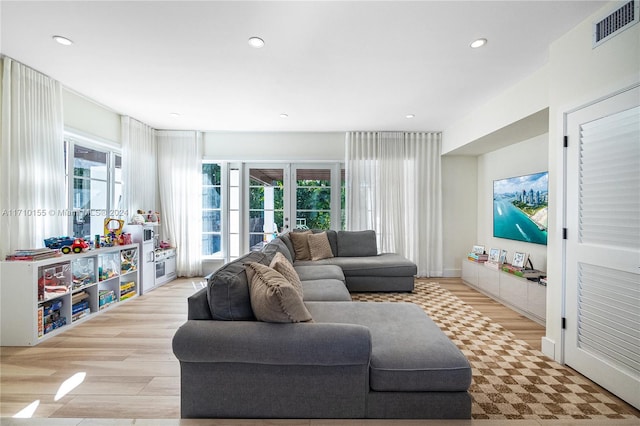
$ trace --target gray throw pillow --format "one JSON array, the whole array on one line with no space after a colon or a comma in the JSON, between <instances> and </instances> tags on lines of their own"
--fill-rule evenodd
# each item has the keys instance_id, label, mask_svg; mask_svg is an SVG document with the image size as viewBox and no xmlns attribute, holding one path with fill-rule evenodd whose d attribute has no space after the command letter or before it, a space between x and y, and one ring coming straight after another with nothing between
<instances>
[{"instance_id":1,"label":"gray throw pillow","mask_svg":"<svg viewBox=\"0 0 640 426\"><path fill-rule=\"evenodd\" d=\"M284 242L290 253L291 257L291 261L292 263L296 260L295 255L295 251L292 243L290 237L290 233L288 232L284 234L283 234L278 237L278 239L280 239Z\"/></svg>"},{"instance_id":2,"label":"gray throw pillow","mask_svg":"<svg viewBox=\"0 0 640 426\"><path fill-rule=\"evenodd\" d=\"M338 251L338 256L343 257L353 257L374 256L378 255L376 237L375 231L371 230L366 230L364 231L338 231L337 239Z\"/></svg>"},{"instance_id":3,"label":"gray throw pillow","mask_svg":"<svg viewBox=\"0 0 640 426\"><path fill-rule=\"evenodd\" d=\"M251 252L218 269L210 278L208 283L207 294L209 306L213 318L217 320L256 320L251 305L249 291L249 286L244 264L250 262L255 262L268 263L268 258L264 253L258 252Z\"/></svg>"},{"instance_id":4,"label":"gray throw pillow","mask_svg":"<svg viewBox=\"0 0 640 426\"><path fill-rule=\"evenodd\" d=\"M293 263L293 259L289 250L287 246L281 238L275 238L263 247L262 251L268 255L269 255L272 260L277 252L281 253L290 263Z\"/></svg>"}]
</instances>

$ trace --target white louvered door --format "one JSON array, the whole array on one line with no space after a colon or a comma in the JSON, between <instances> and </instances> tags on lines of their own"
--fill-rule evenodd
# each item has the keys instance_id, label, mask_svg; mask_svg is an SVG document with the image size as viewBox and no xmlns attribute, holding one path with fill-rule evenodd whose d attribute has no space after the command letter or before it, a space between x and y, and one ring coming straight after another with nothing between
<instances>
[{"instance_id":1,"label":"white louvered door","mask_svg":"<svg viewBox=\"0 0 640 426\"><path fill-rule=\"evenodd\" d=\"M566 224L567 228L565 298L566 329L564 342L565 360L567 364L636 407L640 409L640 105L640 92L638 87L569 114L566 120L568 139L566 177Z\"/></svg>"}]
</instances>

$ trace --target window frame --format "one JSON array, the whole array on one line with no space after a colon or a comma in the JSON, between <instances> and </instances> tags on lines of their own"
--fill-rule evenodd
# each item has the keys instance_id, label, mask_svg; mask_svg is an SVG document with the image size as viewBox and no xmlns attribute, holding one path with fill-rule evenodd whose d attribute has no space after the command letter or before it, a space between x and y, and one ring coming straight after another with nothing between
<instances>
[{"instance_id":1,"label":"window frame","mask_svg":"<svg viewBox=\"0 0 640 426\"><path fill-rule=\"evenodd\" d=\"M67 209L67 235L74 236L73 223L76 209L74 207L74 182L76 178L106 182L106 203L104 218L111 217L127 221L129 214L114 198L116 193L115 188L116 183L121 184L121 196L124 189L124 179L121 171L120 180L116 182L116 157L120 157L120 170L122 166L123 157L121 147L113 142L96 136L84 134L75 130L65 129L64 134L66 203ZM75 150L77 146L106 154L106 179L94 179L75 175L74 170ZM92 213L91 217L100 218L103 216ZM89 235L90 239L95 236Z\"/></svg>"},{"instance_id":2,"label":"window frame","mask_svg":"<svg viewBox=\"0 0 640 426\"><path fill-rule=\"evenodd\" d=\"M204 189L210 187L220 187L220 204L219 208L206 208L202 205L201 209L204 223L204 211L220 211L220 231L205 231L203 225L202 236L209 235L220 235L220 251L209 255L201 254L203 260L225 259L229 249L226 247L224 235L226 234L227 227L225 217L226 206L228 206L228 181L227 176L228 172L228 168L224 162L203 159L201 163L201 173L204 174L204 166L208 164L217 164L220 168L220 185L205 185L201 179L202 192L204 193Z\"/></svg>"}]
</instances>

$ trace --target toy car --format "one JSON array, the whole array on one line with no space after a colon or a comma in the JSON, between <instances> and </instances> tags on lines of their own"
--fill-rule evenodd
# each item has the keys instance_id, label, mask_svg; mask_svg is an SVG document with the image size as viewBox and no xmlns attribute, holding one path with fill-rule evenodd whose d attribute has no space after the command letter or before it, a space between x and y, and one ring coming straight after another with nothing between
<instances>
[{"instance_id":1,"label":"toy car","mask_svg":"<svg viewBox=\"0 0 640 426\"><path fill-rule=\"evenodd\" d=\"M75 253L80 253L87 250L89 248L89 244L86 242L81 238L76 238L73 242L70 247L63 247L62 251L66 254L67 252L63 249L69 249Z\"/></svg>"},{"instance_id":2,"label":"toy car","mask_svg":"<svg viewBox=\"0 0 640 426\"><path fill-rule=\"evenodd\" d=\"M89 248L89 246L82 238L60 237L53 237L44 240L45 246L51 249L59 249L62 253L67 254L73 251L75 253L79 253Z\"/></svg>"},{"instance_id":3,"label":"toy car","mask_svg":"<svg viewBox=\"0 0 640 426\"><path fill-rule=\"evenodd\" d=\"M47 248L54 249L62 249L63 247L70 246L74 243L74 238L66 236L62 237L55 237L44 239L44 243Z\"/></svg>"}]
</instances>

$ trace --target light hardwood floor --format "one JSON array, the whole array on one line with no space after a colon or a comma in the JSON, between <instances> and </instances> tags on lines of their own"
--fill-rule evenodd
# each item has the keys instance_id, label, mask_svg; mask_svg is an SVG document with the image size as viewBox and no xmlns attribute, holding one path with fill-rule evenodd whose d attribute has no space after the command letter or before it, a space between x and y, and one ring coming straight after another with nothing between
<instances>
[{"instance_id":1,"label":"light hardwood floor","mask_svg":"<svg viewBox=\"0 0 640 426\"><path fill-rule=\"evenodd\" d=\"M175 331L186 319L187 309L186 298L200 288L200 279L178 279L143 296L137 297L34 347L0 347L0 424L5 425L94 425L108 424L165 425L259 425L278 424L299 425L384 424L413 425L419 424L448 425L499 425L504 422L488 421L419 421L320 421L298 420L290 421L212 420L196 421L179 419L179 365L172 352L171 339ZM433 279L468 303L538 349L544 328L468 287L458 279ZM80 373L85 373L84 381L64 395L56 396L62 383ZM11 419L15 414L31 405L36 405L33 416L47 419ZM520 421L522 425L551 424L541 421ZM605 424L630 425L639 423L623 421L615 421ZM574 422L557 422L552 424L574 424Z\"/></svg>"}]
</instances>

